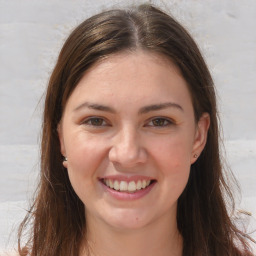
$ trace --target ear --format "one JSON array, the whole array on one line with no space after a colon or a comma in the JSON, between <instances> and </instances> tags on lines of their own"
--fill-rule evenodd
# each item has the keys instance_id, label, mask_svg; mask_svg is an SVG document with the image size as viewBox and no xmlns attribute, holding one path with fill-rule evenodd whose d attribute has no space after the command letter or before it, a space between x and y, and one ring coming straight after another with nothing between
<instances>
[{"instance_id":1,"label":"ear","mask_svg":"<svg viewBox=\"0 0 256 256\"><path fill-rule=\"evenodd\" d=\"M210 124L210 117L208 113L203 113L199 120L197 124L194 140L193 147L191 155L191 164L193 164L197 159L203 150L207 141L207 137L208 131Z\"/></svg>"},{"instance_id":2,"label":"ear","mask_svg":"<svg viewBox=\"0 0 256 256\"><path fill-rule=\"evenodd\" d=\"M66 152L64 140L63 134L62 123L60 122L57 127L57 129L60 145L60 149L61 153L65 158L66 156ZM63 164L66 169L67 167L67 161L63 161Z\"/></svg>"}]
</instances>

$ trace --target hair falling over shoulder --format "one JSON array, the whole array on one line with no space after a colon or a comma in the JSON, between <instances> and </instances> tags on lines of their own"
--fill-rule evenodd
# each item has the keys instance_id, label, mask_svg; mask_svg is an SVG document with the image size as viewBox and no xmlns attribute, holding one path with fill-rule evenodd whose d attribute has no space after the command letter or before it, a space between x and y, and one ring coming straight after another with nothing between
<instances>
[{"instance_id":1,"label":"hair falling over shoulder","mask_svg":"<svg viewBox=\"0 0 256 256\"><path fill-rule=\"evenodd\" d=\"M224 169L219 150L219 139L218 114L216 104L215 90L211 76L203 58L195 42L184 28L170 16L152 5L146 4L131 8L105 11L86 20L73 31L66 41L61 51L49 81L46 95L42 129L41 150L40 180L33 204L26 217L20 226L18 237L19 245L19 255L44 256L78 256L82 241L86 240L86 228L85 209L83 204L74 191L70 183L68 175L62 164L63 160L60 149L57 127L61 119L66 102L79 81L87 70L98 61L112 54L140 49L162 55L174 62L180 70L188 85L192 100L196 121L205 112L209 113L211 122L206 145L197 162L191 166L191 171L188 183L178 201L177 221L179 231L183 238L183 256L249 256L253 255L248 244L248 236L236 227L229 213L235 212L234 201L229 183L224 176Z\"/></svg>"}]
</instances>

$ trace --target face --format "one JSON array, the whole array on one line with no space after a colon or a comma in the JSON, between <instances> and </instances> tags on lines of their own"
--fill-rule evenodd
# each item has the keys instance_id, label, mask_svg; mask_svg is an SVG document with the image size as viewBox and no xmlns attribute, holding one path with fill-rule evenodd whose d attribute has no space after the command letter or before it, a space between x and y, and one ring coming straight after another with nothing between
<instances>
[{"instance_id":1,"label":"face","mask_svg":"<svg viewBox=\"0 0 256 256\"><path fill-rule=\"evenodd\" d=\"M68 159L64 164L67 169L72 186L79 197L85 205L87 221L92 221L118 228L129 229L139 228L168 219L176 220L177 201L187 183L191 164L196 161L195 154L199 155L205 145L209 119L207 114L203 115L199 122L195 123L192 101L185 81L175 65L162 57L147 53L137 52L133 53L114 55L95 65L85 74L78 84L68 100L60 123L58 128L62 154Z\"/></svg>"}]
</instances>

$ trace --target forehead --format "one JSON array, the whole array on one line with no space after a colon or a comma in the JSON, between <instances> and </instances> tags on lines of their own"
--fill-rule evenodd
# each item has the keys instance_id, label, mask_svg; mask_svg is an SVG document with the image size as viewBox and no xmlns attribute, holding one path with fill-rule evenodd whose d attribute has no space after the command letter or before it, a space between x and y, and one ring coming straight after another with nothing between
<instances>
[{"instance_id":1,"label":"forehead","mask_svg":"<svg viewBox=\"0 0 256 256\"><path fill-rule=\"evenodd\" d=\"M135 78L139 70L137 69L138 65L143 68L149 71L153 69L164 72L168 71L173 74L175 73L179 76L183 78L181 73L178 67L169 59L165 56L152 52L140 50L135 50L137 51L127 52L127 51L107 56L101 60L97 62L90 68L86 71L83 78L85 79L89 77L101 75L114 78L115 74L119 76L118 70L125 75L127 75L126 71L133 72ZM126 67L128 69L122 69ZM110 71L111 73L107 74ZM112 72L111 71L116 71Z\"/></svg>"},{"instance_id":2,"label":"forehead","mask_svg":"<svg viewBox=\"0 0 256 256\"><path fill-rule=\"evenodd\" d=\"M187 101L191 103L190 95L187 86L186 82L182 76L180 71L175 64L163 56L141 51L130 53L123 53L110 56L103 60L96 63L86 72L78 84L69 99L68 104L71 100L71 104L78 104L86 100L101 102L114 105L121 102L125 104L141 103L146 104L156 103L173 100L180 101Z\"/></svg>"}]
</instances>

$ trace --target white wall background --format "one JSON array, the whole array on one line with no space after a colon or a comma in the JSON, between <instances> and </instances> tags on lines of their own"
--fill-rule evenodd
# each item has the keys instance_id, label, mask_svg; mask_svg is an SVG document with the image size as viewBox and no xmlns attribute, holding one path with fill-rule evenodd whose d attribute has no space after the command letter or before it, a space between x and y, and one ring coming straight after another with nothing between
<instances>
[{"instance_id":1,"label":"white wall background","mask_svg":"<svg viewBox=\"0 0 256 256\"><path fill-rule=\"evenodd\" d=\"M19 222L24 215L27 207L26 201L31 197L38 170L38 146L42 105L39 101L45 90L48 79L63 41L73 27L94 13L112 6L117 7L134 3L142 3L146 1L133 1L117 0L113 1L95 0L0 0L0 169L0 253L14 246L14 231L9 238L11 231L16 229ZM227 151L226 158L241 183L242 191L242 201L240 206L256 215L256 85L256 0L250 0L163 0L152 2L169 11L188 28L198 43L206 59L214 78L218 93L218 97Z\"/></svg>"}]
</instances>

